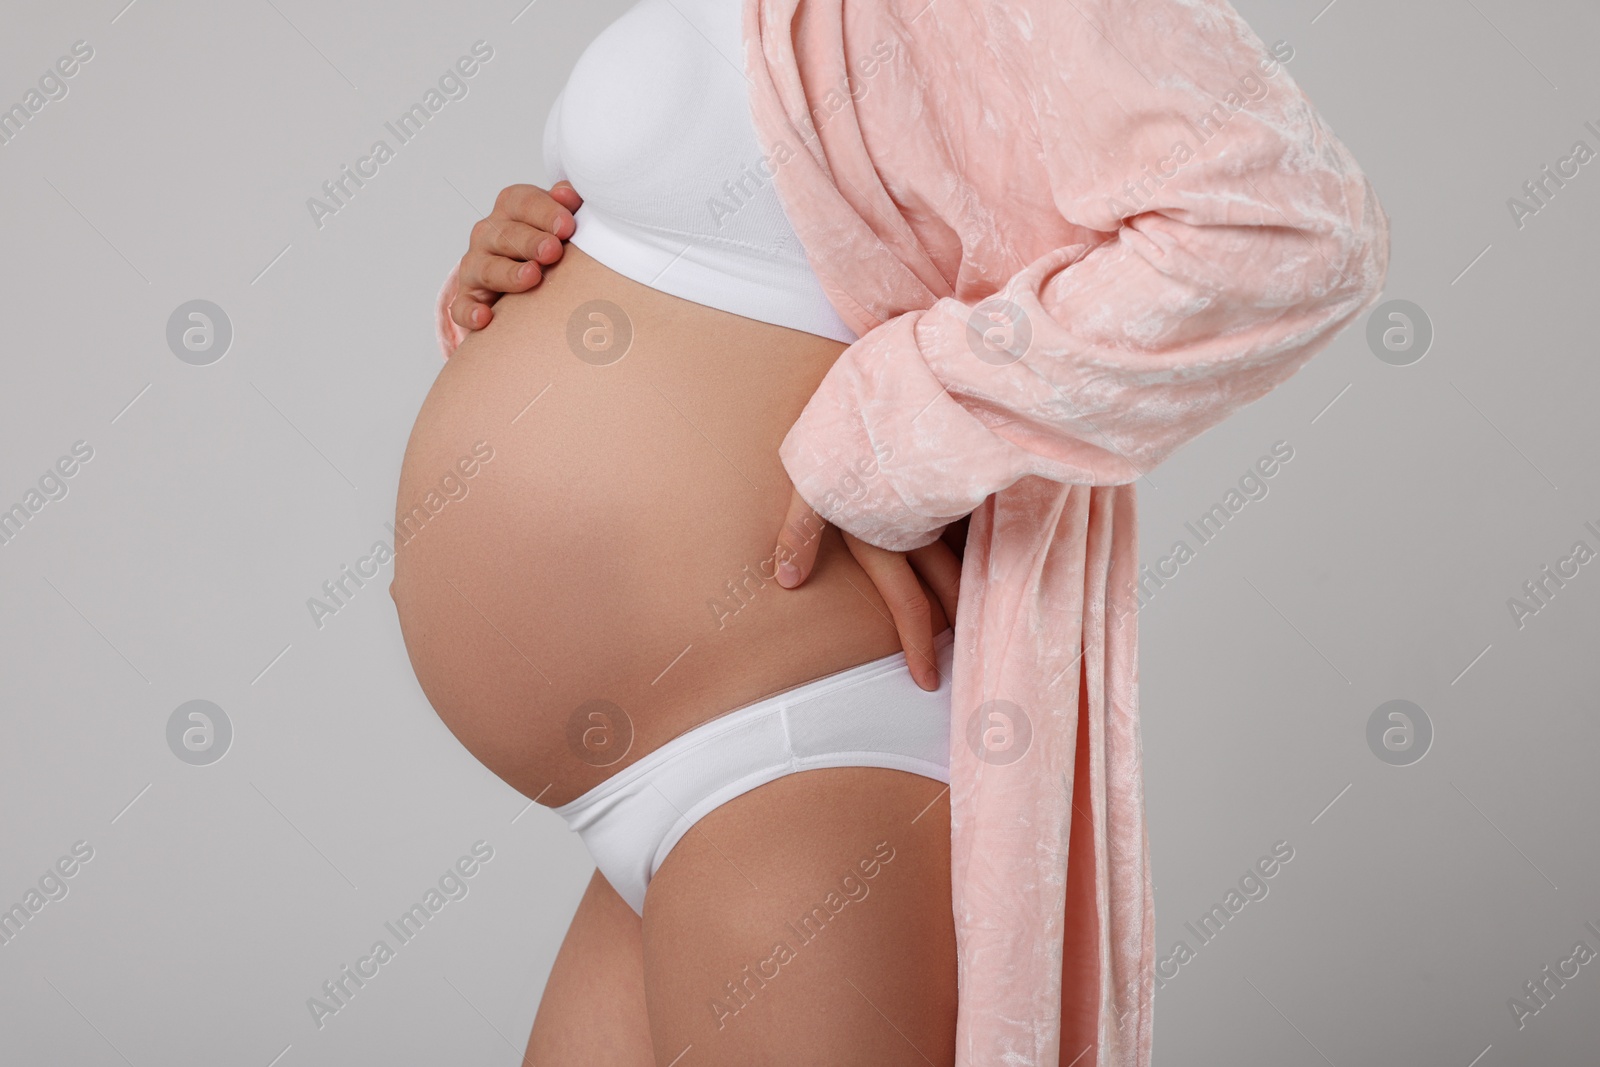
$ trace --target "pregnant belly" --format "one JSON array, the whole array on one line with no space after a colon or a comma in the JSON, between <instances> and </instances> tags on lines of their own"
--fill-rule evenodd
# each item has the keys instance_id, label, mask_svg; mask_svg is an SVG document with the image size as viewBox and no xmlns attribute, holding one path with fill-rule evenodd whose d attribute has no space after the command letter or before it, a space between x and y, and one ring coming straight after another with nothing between
<instances>
[{"instance_id":1,"label":"pregnant belly","mask_svg":"<svg viewBox=\"0 0 1600 1067\"><path fill-rule=\"evenodd\" d=\"M772 578L774 541L792 489L776 449L843 345L670 297L617 274L570 245L536 290L501 298L492 325L467 339L443 368L422 407L408 443L398 491L394 595L408 652L420 684L439 716L474 756L519 791L552 807L570 800L686 729L769 694L900 649L883 600L830 525L822 532L817 568L805 587L784 591ZM947 624L935 600L935 632Z\"/></svg>"}]
</instances>

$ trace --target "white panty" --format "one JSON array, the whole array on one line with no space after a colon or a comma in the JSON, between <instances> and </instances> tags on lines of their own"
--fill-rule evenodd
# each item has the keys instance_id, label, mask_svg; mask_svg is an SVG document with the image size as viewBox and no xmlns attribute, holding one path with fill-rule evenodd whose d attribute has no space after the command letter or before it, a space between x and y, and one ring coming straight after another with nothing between
<instances>
[{"instance_id":1,"label":"white panty","mask_svg":"<svg viewBox=\"0 0 1600 1067\"><path fill-rule=\"evenodd\" d=\"M933 692L922 690L912 678L904 650L808 682L712 719L677 737L568 804L554 809L582 838L599 870L635 911L642 914L647 885L673 847L696 822L721 804L782 776L810 769L862 766L903 770L948 783L953 629L947 628L934 639L941 685Z\"/></svg>"}]
</instances>

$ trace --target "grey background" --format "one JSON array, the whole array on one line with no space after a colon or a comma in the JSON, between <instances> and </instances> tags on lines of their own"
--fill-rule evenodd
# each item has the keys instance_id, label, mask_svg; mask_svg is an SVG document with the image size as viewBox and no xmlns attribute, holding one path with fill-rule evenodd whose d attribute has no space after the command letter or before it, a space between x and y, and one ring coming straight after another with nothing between
<instances>
[{"instance_id":1,"label":"grey background","mask_svg":"<svg viewBox=\"0 0 1600 1067\"><path fill-rule=\"evenodd\" d=\"M0 905L9 906L79 839L95 854L0 956L0 1059L9 1064L516 1064L564 926L592 869L576 837L482 769L436 720L412 677L382 573L318 631L305 601L387 533L401 454L416 410L440 364L430 322L437 285L503 184L544 180L537 141L545 112L583 45L627 3L108 2L3 7L0 105L10 106L80 38L96 53L0 156L5 352L0 380L0 506L9 507L80 439L95 455L0 554ZM1600 160L1589 164L1519 231L1505 202L1600 123L1599 15L1582 2L1240 2L1261 39L1295 47L1288 69L1372 176L1393 222L1393 264L1384 298L1414 300L1437 329L1427 357L1400 368L1377 359L1358 324L1280 389L1185 449L1142 484L1142 558L1152 564L1278 440L1295 458L1149 602L1141 622L1145 777L1162 955L1279 840L1295 858L1157 994L1157 1064L1589 1064L1600 1035L1600 962L1587 965L1519 1032L1506 1002L1582 941L1600 951L1600 866L1595 841L1600 563L1590 563L1519 630L1506 601L1600 522L1594 311ZM305 1003L480 838L496 850L469 888L319 1031ZM304 204L480 38L495 58L321 230ZM232 349L209 367L180 362L165 343L168 315L194 298L216 302L232 320ZM1368 717L1396 697L1424 708L1436 733L1426 759L1394 767L1367 748ZM168 717L196 698L224 708L234 735L224 759L195 767L167 748Z\"/></svg>"}]
</instances>

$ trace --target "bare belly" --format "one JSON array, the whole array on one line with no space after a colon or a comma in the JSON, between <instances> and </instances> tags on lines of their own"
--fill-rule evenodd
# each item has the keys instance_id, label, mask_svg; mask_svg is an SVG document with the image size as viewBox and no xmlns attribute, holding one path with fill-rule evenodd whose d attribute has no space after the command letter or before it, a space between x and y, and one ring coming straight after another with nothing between
<instances>
[{"instance_id":1,"label":"bare belly","mask_svg":"<svg viewBox=\"0 0 1600 1067\"><path fill-rule=\"evenodd\" d=\"M785 591L772 578L775 541L792 488L776 451L843 344L684 301L624 278L570 245L536 290L500 298L490 327L468 337L442 369L419 413L406 449L398 495L394 596L408 652L422 688L440 717L472 754L513 787L546 805L561 805L697 724L786 688L896 651L901 647L883 600L830 525L823 531L817 566L804 587ZM597 299L615 306L594 319L585 305ZM948 624L935 598L934 632Z\"/></svg>"}]
</instances>

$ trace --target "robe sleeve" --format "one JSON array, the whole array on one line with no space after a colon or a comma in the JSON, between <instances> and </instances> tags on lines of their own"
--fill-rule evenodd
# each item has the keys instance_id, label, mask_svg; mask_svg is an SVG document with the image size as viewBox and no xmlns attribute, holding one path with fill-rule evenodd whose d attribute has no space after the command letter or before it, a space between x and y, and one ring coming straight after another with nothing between
<instances>
[{"instance_id":1,"label":"robe sleeve","mask_svg":"<svg viewBox=\"0 0 1600 1067\"><path fill-rule=\"evenodd\" d=\"M1188 441L1286 379L1379 297L1388 261L1388 221L1367 178L1286 72L1249 29L1229 5L1218 0L1078 0L989 7L999 67L1026 113L978 123L956 87L926 86L953 148L948 172L972 177L968 201L995 202L1008 197L1004 168L984 167L982 150L1017 159L1017 143L1030 141L1047 173L1052 230L1091 236L1020 260L1025 265L977 300L947 296L878 324L842 353L781 443L780 457L800 495L828 521L874 545L901 552L930 543L950 523L1025 475L1090 486L1132 482ZM943 220L957 234L983 231L970 215ZM917 199L915 182L894 189L898 203Z\"/></svg>"}]
</instances>

